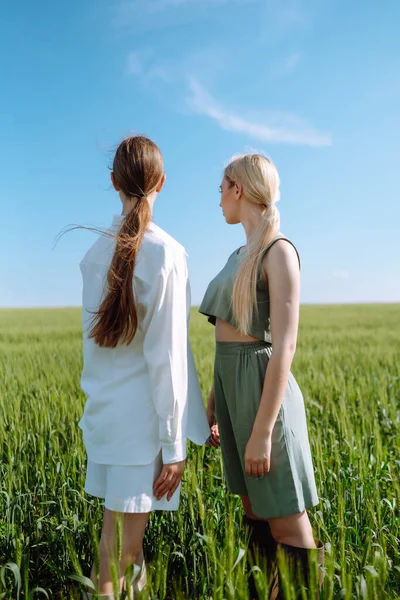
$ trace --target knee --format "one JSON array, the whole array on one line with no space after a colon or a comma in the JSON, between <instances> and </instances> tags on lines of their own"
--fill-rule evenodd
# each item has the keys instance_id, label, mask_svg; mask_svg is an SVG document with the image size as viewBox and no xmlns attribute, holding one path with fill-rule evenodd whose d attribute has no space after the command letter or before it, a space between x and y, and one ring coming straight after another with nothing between
<instances>
[{"instance_id":1,"label":"knee","mask_svg":"<svg viewBox=\"0 0 400 600\"><path fill-rule=\"evenodd\" d=\"M264 519L255 515L251 509L244 511L247 518L252 520L259 521L266 521L266 519Z\"/></svg>"},{"instance_id":2,"label":"knee","mask_svg":"<svg viewBox=\"0 0 400 600\"><path fill-rule=\"evenodd\" d=\"M121 562L125 568L131 564L139 564L143 559L143 554L142 539L134 538L126 536L123 540L121 551Z\"/></svg>"},{"instance_id":3,"label":"knee","mask_svg":"<svg viewBox=\"0 0 400 600\"><path fill-rule=\"evenodd\" d=\"M128 552L127 550L127 552L121 555L120 563L120 569L123 574L127 569L129 567L133 564L138 564L139 562L138 558L140 553L138 552Z\"/></svg>"},{"instance_id":4,"label":"knee","mask_svg":"<svg viewBox=\"0 0 400 600\"><path fill-rule=\"evenodd\" d=\"M117 550L115 545L107 544L107 541L101 541L99 547L99 559L101 564L108 564L113 562L118 563L120 567L124 570L131 564L139 564L141 559L142 549L140 545L130 543L122 545L121 551L119 556L117 556Z\"/></svg>"},{"instance_id":5,"label":"knee","mask_svg":"<svg viewBox=\"0 0 400 600\"><path fill-rule=\"evenodd\" d=\"M249 497L247 496L243 496L241 497L243 509L247 518L254 520L263 521L266 519L261 518L254 514L250 501Z\"/></svg>"},{"instance_id":6,"label":"knee","mask_svg":"<svg viewBox=\"0 0 400 600\"><path fill-rule=\"evenodd\" d=\"M313 547L314 542L312 530L308 520L306 521L289 516L288 518L283 517L283 518L270 519L269 522L271 532L277 543L298 547Z\"/></svg>"}]
</instances>

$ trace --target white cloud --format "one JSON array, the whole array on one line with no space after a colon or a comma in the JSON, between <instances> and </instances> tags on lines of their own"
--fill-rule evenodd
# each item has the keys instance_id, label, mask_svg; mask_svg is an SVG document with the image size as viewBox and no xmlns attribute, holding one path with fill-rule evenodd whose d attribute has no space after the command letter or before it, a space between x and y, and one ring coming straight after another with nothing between
<instances>
[{"instance_id":1,"label":"white cloud","mask_svg":"<svg viewBox=\"0 0 400 600\"><path fill-rule=\"evenodd\" d=\"M221 106L202 86L195 78L190 79L190 95L188 99L189 106L196 112L207 116L214 120L222 129L233 132L245 134L252 138L265 142L295 144L311 146L330 146L332 142L329 135L317 131L300 118L290 113L278 112L270 113L270 123L268 120L258 121L240 116L232 111Z\"/></svg>"}]
</instances>

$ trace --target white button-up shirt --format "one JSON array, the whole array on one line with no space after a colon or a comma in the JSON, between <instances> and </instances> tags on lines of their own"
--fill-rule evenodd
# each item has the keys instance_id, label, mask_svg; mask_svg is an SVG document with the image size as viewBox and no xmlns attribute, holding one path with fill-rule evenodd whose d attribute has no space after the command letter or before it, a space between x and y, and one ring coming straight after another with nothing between
<instances>
[{"instance_id":1,"label":"white button-up shirt","mask_svg":"<svg viewBox=\"0 0 400 600\"><path fill-rule=\"evenodd\" d=\"M137 465L150 464L161 450L164 465L186 459L186 438L202 446L210 433L188 336L189 311L191 302L185 248L152 222L145 234L136 262L133 281L139 324L135 337L129 345L119 344L114 348L102 348L89 337L93 312L98 309L106 289L107 274L115 248L115 240L105 235L100 236L80 263L83 280L83 303L84 363L81 384L87 398L83 416L79 424L82 430L89 460L96 463L118 465ZM115 216L109 233L116 234L124 216Z\"/></svg>"}]
</instances>

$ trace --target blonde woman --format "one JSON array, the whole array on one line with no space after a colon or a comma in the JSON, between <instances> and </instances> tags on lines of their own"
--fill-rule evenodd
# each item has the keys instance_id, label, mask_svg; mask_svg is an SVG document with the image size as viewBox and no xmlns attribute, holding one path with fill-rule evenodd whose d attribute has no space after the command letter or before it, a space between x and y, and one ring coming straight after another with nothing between
<instances>
[{"instance_id":1,"label":"blonde woman","mask_svg":"<svg viewBox=\"0 0 400 600\"><path fill-rule=\"evenodd\" d=\"M295 351L299 317L300 261L294 245L280 233L280 219L276 204L279 198L279 175L273 163L263 155L249 154L233 158L226 168L220 188L222 212L228 224L243 224L248 243L232 253L223 269L209 285L200 309L216 327L216 349L214 381L207 408L209 422L213 432L209 444L216 446L220 441L227 485L230 492L241 496L246 522L251 532L251 544L270 559L275 555L277 543L292 565L301 565L306 585L309 578L309 560L314 553L322 563L322 548L317 549L306 509L315 506L318 502L302 394L290 370ZM284 598L276 586L270 597Z\"/></svg>"},{"instance_id":2,"label":"blonde woman","mask_svg":"<svg viewBox=\"0 0 400 600\"><path fill-rule=\"evenodd\" d=\"M163 158L155 143L142 135L126 138L119 146L114 157L111 181L122 202L122 214L115 216L110 227L93 245L82 260L83 295L84 365L81 384L88 398L80 424L88 456L85 492L104 499L105 507L99 551L99 570L93 567L91 577L99 597L114 600L113 590L122 591L125 570L132 562L140 565L140 574L128 597L145 586L146 572L142 549L143 537L150 513L155 510L178 510L181 480L185 465L187 437L201 446L210 434L188 337L190 294L185 249L153 222L153 206L165 182ZM116 535L117 520L121 526L122 540L119 553Z\"/></svg>"}]
</instances>

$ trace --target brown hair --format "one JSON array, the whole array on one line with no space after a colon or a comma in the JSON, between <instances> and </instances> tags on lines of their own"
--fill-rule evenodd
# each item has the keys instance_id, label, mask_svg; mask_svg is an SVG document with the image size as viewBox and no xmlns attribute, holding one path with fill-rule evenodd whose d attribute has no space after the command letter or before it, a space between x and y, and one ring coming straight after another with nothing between
<instances>
[{"instance_id":1,"label":"brown hair","mask_svg":"<svg viewBox=\"0 0 400 600\"><path fill-rule=\"evenodd\" d=\"M164 173L163 158L157 145L148 138L141 136L134 136L126 139L118 146L113 163L113 175L115 183L128 198L137 198L137 202L125 218L116 237L116 248L107 275L108 290L93 318L90 336L101 347L113 348L120 342L128 344L132 342L138 327L138 316L133 287L133 277L137 256L145 233L151 220L151 208L146 197L156 189Z\"/></svg>"}]
</instances>

